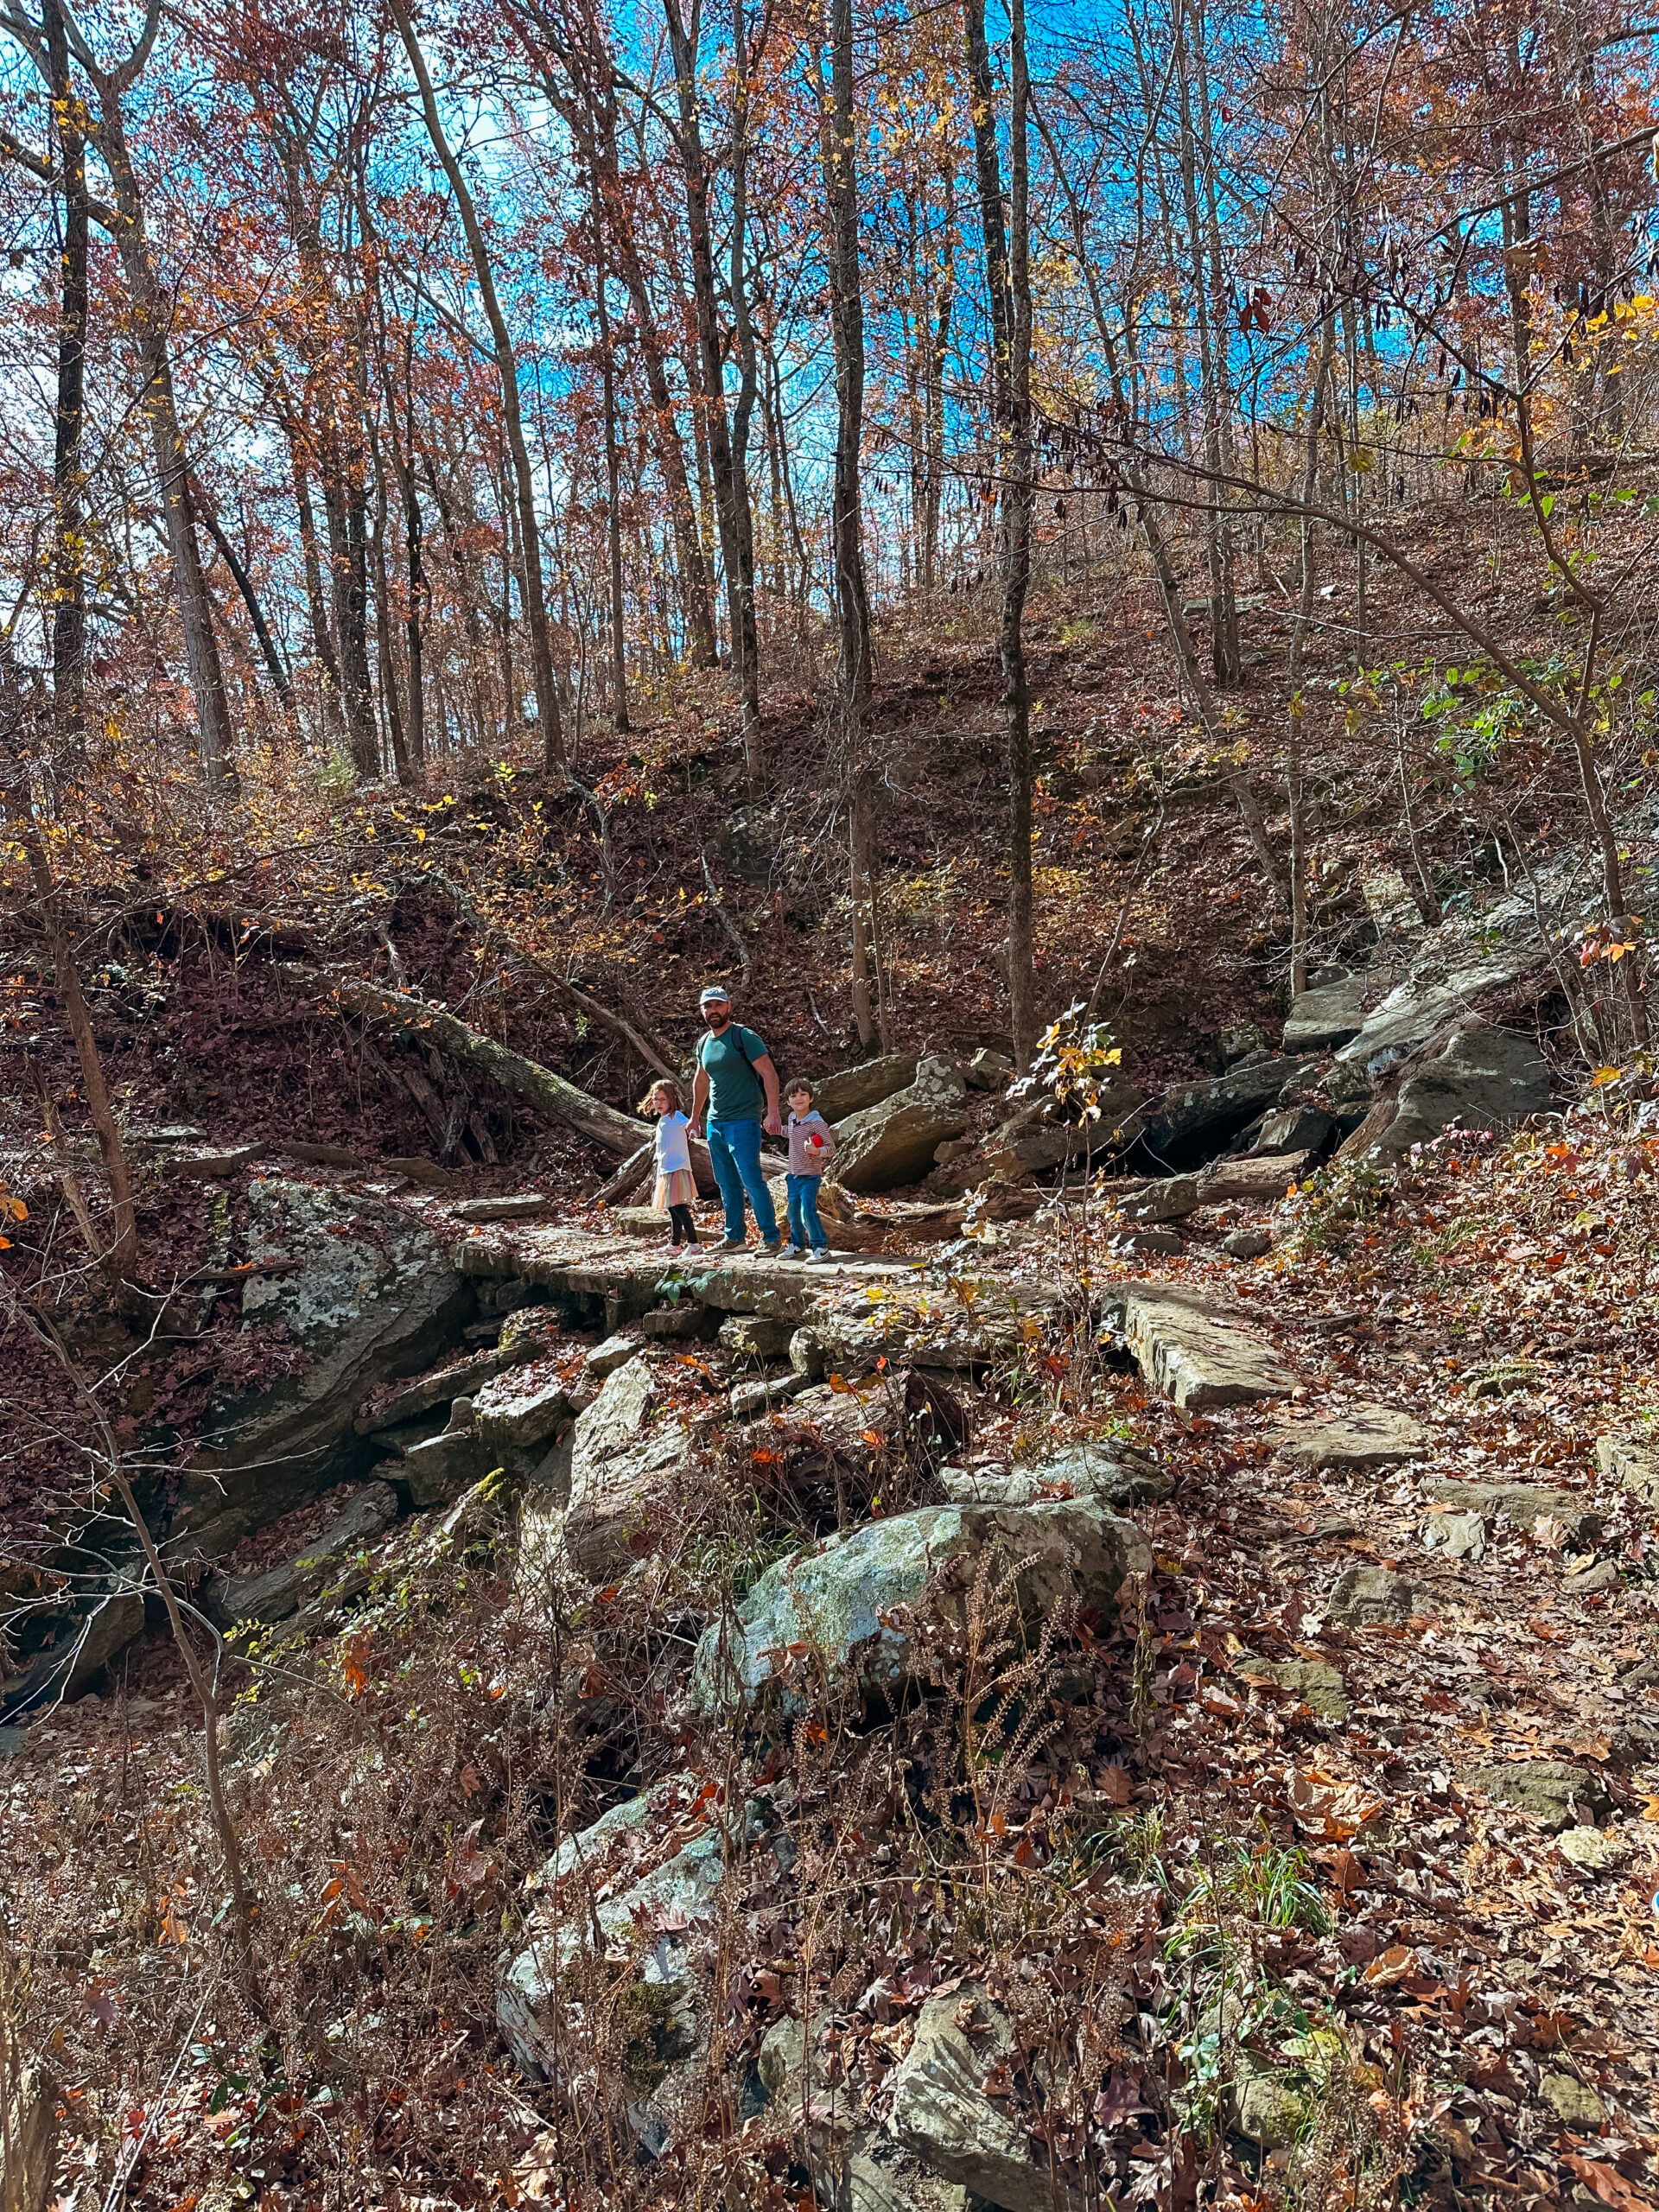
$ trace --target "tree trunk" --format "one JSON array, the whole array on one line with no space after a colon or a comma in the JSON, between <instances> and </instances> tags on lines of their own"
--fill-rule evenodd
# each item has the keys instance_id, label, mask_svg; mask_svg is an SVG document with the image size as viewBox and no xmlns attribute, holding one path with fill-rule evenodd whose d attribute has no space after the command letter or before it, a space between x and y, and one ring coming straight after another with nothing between
<instances>
[{"instance_id":1,"label":"tree trunk","mask_svg":"<svg viewBox=\"0 0 1659 2212\"><path fill-rule=\"evenodd\" d=\"M550 773L564 768L564 749L557 692L554 677L531 469L524 434L516 355L495 288L493 270L470 190L446 135L426 63L403 0L389 1L416 78L427 131L456 201L486 315L491 328L516 480L526 617L531 639L533 685L543 734L545 767Z\"/></svg>"},{"instance_id":2,"label":"tree trunk","mask_svg":"<svg viewBox=\"0 0 1659 2212\"><path fill-rule=\"evenodd\" d=\"M594 278L600 356L607 482L607 516L610 605L612 704L613 726L617 732L629 731L620 503L620 465L614 367L607 289L608 276L605 250L605 225L597 162L589 165L594 255Z\"/></svg>"},{"instance_id":3,"label":"tree trunk","mask_svg":"<svg viewBox=\"0 0 1659 2212\"><path fill-rule=\"evenodd\" d=\"M193 487L194 505L227 566L244 603L276 695L285 714L292 709L292 695L289 674L261 607L251 577L199 487Z\"/></svg>"},{"instance_id":4,"label":"tree trunk","mask_svg":"<svg viewBox=\"0 0 1659 2212\"><path fill-rule=\"evenodd\" d=\"M684 178L698 370L693 390L699 389L721 556L725 569L733 664L741 701L746 766L752 786L761 782L764 770L758 717L758 647L755 635L752 524L747 475L740 479L726 400L709 200L709 162L702 136L697 82L696 13L689 29L677 0L663 0L677 84L679 120L677 144ZM744 246L739 232L733 241L733 276L741 276ZM734 213L741 213L741 194Z\"/></svg>"},{"instance_id":5,"label":"tree trunk","mask_svg":"<svg viewBox=\"0 0 1659 2212\"><path fill-rule=\"evenodd\" d=\"M373 718L373 691L367 644L367 532L365 499L359 465L342 453L338 423L329 423L324 437L322 489L330 550L329 571L334 632L337 643L348 748L358 775L373 778L379 771L379 751Z\"/></svg>"},{"instance_id":6,"label":"tree trunk","mask_svg":"<svg viewBox=\"0 0 1659 2212\"><path fill-rule=\"evenodd\" d=\"M1030 283L1027 122L1029 102L1023 0L1012 0L1010 20L1011 97L1009 123L1011 239L1003 225L1001 179L990 58L985 35L983 0L963 0L976 168L993 332L993 391L999 465L1003 475L1003 584L1001 651L1009 785L1009 891L1007 917L1007 978L1014 1056L1020 1069L1028 1068L1036 1044L1033 932L1032 830L1033 778L1029 724L1029 697L1023 640L1023 613L1029 581L1033 454L1030 394L1032 308Z\"/></svg>"},{"instance_id":7,"label":"tree trunk","mask_svg":"<svg viewBox=\"0 0 1659 2212\"><path fill-rule=\"evenodd\" d=\"M1183 197L1192 261L1195 315L1199 346L1205 460L1208 477L1206 547L1211 595L1211 660L1215 683L1224 688L1237 683L1240 667L1230 531L1225 518L1222 485L1224 418L1230 397L1225 367L1226 329L1213 313L1211 286L1222 287L1221 271L1210 269L1197 172L1198 145L1194 123L1190 65L1203 68L1202 21L1187 0L1178 0L1176 50L1179 113L1179 156ZM1187 35L1190 10L1199 34L1200 48L1195 58Z\"/></svg>"},{"instance_id":8,"label":"tree trunk","mask_svg":"<svg viewBox=\"0 0 1659 2212\"><path fill-rule=\"evenodd\" d=\"M944 237L935 293L926 369L924 424L925 486L920 556L923 588L932 591L939 583L939 538L944 463L944 371L949 352L956 288L951 254L955 229L954 176L947 174Z\"/></svg>"},{"instance_id":9,"label":"tree trunk","mask_svg":"<svg viewBox=\"0 0 1659 2212\"><path fill-rule=\"evenodd\" d=\"M337 706L340 696L340 672L332 637L327 601L323 592L315 516L311 502L308 472L300 454L298 429L290 422L288 425L296 509L298 515L314 652L323 671L328 692Z\"/></svg>"},{"instance_id":10,"label":"tree trunk","mask_svg":"<svg viewBox=\"0 0 1659 2212\"><path fill-rule=\"evenodd\" d=\"M385 467L376 447L377 498L372 545L375 585L377 644L380 667L380 696L385 704L397 780L406 789L415 782L405 736L391 638L388 577L384 543L388 508Z\"/></svg>"},{"instance_id":11,"label":"tree trunk","mask_svg":"<svg viewBox=\"0 0 1659 2212\"><path fill-rule=\"evenodd\" d=\"M90 130L111 181L115 204L115 238L131 305L130 333L145 379L141 407L147 418L197 721L199 753L205 779L213 784L224 778L233 736L207 582L188 498L187 455L171 375L168 346L171 308L151 259L142 197L130 154L118 92L109 76L93 79L99 110Z\"/></svg>"},{"instance_id":12,"label":"tree trunk","mask_svg":"<svg viewBox=\"0 0 1659 2212\"><path fill-rule=\"evenodd\" d=\"M61 887L54 879L48 854L34 813L31 794L20 757L22 714L14 651L9 636L0 631L0 808L22 846L53 957L55 985L77 1052L88 1109L99 1143L113 1209L113 1241L107 1251L94 1251L92 1256L118 1287L131 1282L138 1255L137 1226L130 1174L83 992Z\"/></svg>"},{"instance_id":13,"label":"tree trunk","mask_svg":"<svg viewBox=\"0 0 1659 2212\"><path fill-rule=\"evenodd\" d=\"M65 210L54 467L54 532L50 654L59 742L69 755L81 753L85 731L85 605L83 432L85 354L88 303L89 218L83 111L73 87L61 0L42 0Z\"/></svg>"},{"instance_id":14,"label":"tree trunk","mask_svg":"<svg viewBox=\"0 0 1659 2212\"><path fill-rule=\"evenodd\" d=\"M827 96L814 53L820 110L837 424L832 493L832 543L838 646L836 708L849 819L854 1010L861 1046L878 1040L884 999L876 967L874 905L875 862L874 772L866 753L865 719L871 683L870 617L862 537L861 463L866 371L865 338L859 247L852 0L830 0L828 27L831 77Z\"/></svg>"},{"instance_id":15,"label":"tree trunk","mask_svg":"<svg viewBox=\"0 0 1659 2212\"><path fill-rule=\"evenodd\" d=\"M591 10L579 12L574 22L534 0L505 1L503 11L532 64L544 92L598 170L618 272L626 288L639 342L650 410L650 438L664 480L675 546L690 658L695 667L713 668L718 659L711 578L701 541L667 365L670 355L659 328L629 206L623 194L618 141L615 66ZM550 54L558 54L569 75L568 85L550 66Z\"/></svg>"}]
</instances>

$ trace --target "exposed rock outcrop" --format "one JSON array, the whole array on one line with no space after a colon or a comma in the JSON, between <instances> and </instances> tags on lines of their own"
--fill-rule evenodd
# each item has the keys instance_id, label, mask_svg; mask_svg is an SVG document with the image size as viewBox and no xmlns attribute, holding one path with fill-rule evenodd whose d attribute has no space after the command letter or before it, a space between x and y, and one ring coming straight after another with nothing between
<instances>
[{"instance_id":1,"label":"exposed rock outcrop","mask_svg":"<svg viewBox=\"0 0 1659 2212\"><path fill-rule=\"evenodd\" d=\"M210 1409L200 1448L182 1478L173 1527L209 1554L226 1553L246 1535L326 1488L367 1471L373 1451L355 1428L359 1408L374 1385L421 1370L455 1341L473 1310L472 1288L453 1264L445 1239L414 1211L360 1193L270 1178L249 1185L249 1256L298 1258L303 1264L292 1273L252 1278L242 1294L245 1319L281 1322L307 1357L303 1366L258 1391L216 1397Z\"/></svg>"},{"instance_id":2,"label":"exposed rock outcrop","mask_svg":"<svg viewBox=\"0 0 1659 2212\"><path fill-rule=\"evenodd\" d=\"M836 1125L837 1148L832 1171L836 1181L846 1190L858 1193L880 1192L921 1180L931 1169L935 1150L941 1142L960 1137L966 1128L965 1083L953 1063L935 1059L919 1063L913 1083L874 1105L844 1118Z\"/></svg>"},{"instance_id":3,"label":"exposed rock outcrop","mask_svg":"<svg viewBox=\"0 0 1659 2212\"><path fill-rule=\"evenodd\" d=\"M1017 1585L1021 1608L1035 1616L1070 1595L1099 1605L1110 1601L1127 1577L1150 1572L1150 1550L1140 1531L1090 1497L1008 1507L970 1505L922 1509L829 1537L813 1551L795 1554L768 1569L739 1604L734 1624L711 1624L699 1642L692 1677L692 1700L705 1714L751 1707L775 1694L791 1646L822 1670L832 1688L889 1693L909 1676L918 1658L909 1631L894 1616L923 1599L937 1573L954 1563L964 1580L988 1548L1000 1548L1011 1563L1025 1562Z\"/></svg>"}]
</instances>

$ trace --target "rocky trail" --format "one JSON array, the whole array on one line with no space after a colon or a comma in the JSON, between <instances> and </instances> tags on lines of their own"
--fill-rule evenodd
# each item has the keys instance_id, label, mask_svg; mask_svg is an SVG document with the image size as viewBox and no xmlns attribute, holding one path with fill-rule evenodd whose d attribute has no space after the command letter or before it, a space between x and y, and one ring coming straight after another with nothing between
<instances>
[{"instance_id":1,"label":"rocky trail","mask_svg":"<svg viewBox=\"0 0 1659 2212\"><path fill-rule=\"evenodd\" d=\"M1007 1062L894 1055L828 1079L840 1145L824 1262L666 1248L632 1154L585 1198L284 1138L240 1145L157 1131L155 1174L205 1196L206 1262L180 1278L165 1358L113 1314L82 1319L61 1341L224 1685L215 1736L280 2014L226 1980L220 1872L200 1816L200 1726L151 1580L107 1491L13 1549L0 1791L29 1910L33 2016L48 2021L35 2202L78 2202L117 2152L134 2202L320 2206L346 2159L391 2204L710 2202L1021 2212L1123 2204L1647 2202L1658 2126L1659 1642L1654 1635L1653 1105L1624 1077L1556 1112L1543 1059L1482 1014L1522 971L1489 916L1473 950L1444 941L1365 975L1327 976L1293 1005L1281 1049L1241 1031L1214 1074L1146 1093L1113 1073L1093 1122L1006 1089Z\"/></svg>"},{"instance_id":2,"label":"rocky trail","mask_svg":"<svg viewBox=\"0 0 1659 2212\"><path fill-rule=\"evenodd\" d=\"M439 1224L430 1201L373 1202L321 1168L256 1205L271 1237L305 1222L307 1264L264 1293L315 1332L309 1376L351 1384L353 1322L330 1300L361 1256L334 1217L372 1220L404 1332L444 1316L460 1354L359 1395L333 1486L240 1541L200 1587L202 1609L276 1678L260 1695L283 1713L282 1658L309 1639L351 1693L423 1559L473 1556L487 1523L498 1613L547 1628L550 1606L585 1646L587 1773L570 1795L599 1813L508 1894L480 1821L467 1848L502 1899L500 1952L469 1922L475 2048L502 2037L522 2087L493 2094L494 2157L448 2180L457 2201L558 2196L562 2138L536 2115L563 2082L594 1973L638 1976L638 2092L624 2125L664 2173L685 2178L688 2082L724 2072L731 2140L850 2204L1084 2205L1101 2187L1134 2201L1196 2186L1187 2124L1206 2099L1222 2120L1212 2180L1224 2196L1320 2158L1342 2158L1446 2201L1640 2201L1653 2150L1659 1679L1644 1545L1659 1467L1627 1404L1599 1407L1597 1438L1569 1415L1546 1317L1497 1332L1425 1301L1411 1271L1318 1252L1294 1198L1253 1211L1265 1255L1230 1260L1219 1238L1149 1266L1128 1205L1073 1200L908 1255L838 1254L824 1267L707 1253L677 1260L625 1236L524 1218ZM986 1610L993 1571L1019 1618L1062 1622L1017 1686L1046 1715L1020 1782L982 1824L1014 1883L1064 1874L1071 1919L1027 1943L982 1910L918 1905L914 1849L856 1782L858 1848L836 1826L828 1770L801 1770L776 1719L830 1737L852 1770L939 1693L941 1622ZM102 1691L9 1736L10 1834L28 1852L63 1783L111 1747L162 1764L177 1713L163 1645L99 1653L96 1624L77 1666ZM646 1663L666 1741L629 1759L613 1675L646 1621L684 1618L685 1506L713 1452L736 1459L780 1534L745 1594ZM1035 2043L1032 1961L1107 1945L1093 1974L1105 2085L1076 2116ZM815 1818L827 1816L860 1885L908 1931L858 1961L844 1927L809 2019ZM243 1439L181 1491L173 1541L209 1552L271 1470ZM198 2060L143 2156L175 2187L216 2133L217 2074ZM1414 1225L1497 1165L1451 1159L1423 1170L1391 1243L1418 1259ZM274 1755L257 1706L228 1737L246 1792ZM709 1944L745 1955L734 2011L710 2018ZM79 1980L113 1986L114 1928L96 1936ZM633 1624L610 1643L593 1622L594 1590ZM143 1600L113 1598L121 1628L143 1628ZM99 2090L83 2084L90 2157ZM496 1794L467 1755L478 1803Z\"/></svg>"}]
</instances>

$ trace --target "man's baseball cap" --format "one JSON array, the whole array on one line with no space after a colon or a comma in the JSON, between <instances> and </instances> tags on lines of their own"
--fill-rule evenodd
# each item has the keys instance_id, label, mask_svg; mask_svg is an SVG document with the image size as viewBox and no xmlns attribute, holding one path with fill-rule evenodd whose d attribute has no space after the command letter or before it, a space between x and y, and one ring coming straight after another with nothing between
<instances>
[{"instance_id":1,"label":"man's baseball cap","mask_svg":"<svg viewBox=\"0 0 1659 2212\"><path fill-rule=\"evenodd\" d=\"M703 989L700 996L699 1005L704 1007L715 1003L730 1003L730 993L724 987L711 985Z\"/></svg>"}]
</instances>

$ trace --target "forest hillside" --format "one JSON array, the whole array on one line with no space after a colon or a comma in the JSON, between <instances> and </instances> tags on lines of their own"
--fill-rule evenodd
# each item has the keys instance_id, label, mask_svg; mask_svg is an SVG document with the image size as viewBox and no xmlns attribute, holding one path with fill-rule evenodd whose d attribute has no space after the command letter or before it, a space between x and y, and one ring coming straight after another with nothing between
<instances>
[{"instance_id":1,"label":"forest hillside","mask_svg":"<svg viewBox=\"0 0 1659 2212\"><path fill-rule=\"evenodd\" d=\"M346 0L0 0L0 2212L441 2212L488 2205L782 2212L1289 2212L1659 2203L1659 1085L1651 1015L1659 824L1659 154L1650 25L1605 0L1392 9L1140 0L1007 8Z\"/></svg>"}]
</instances>

